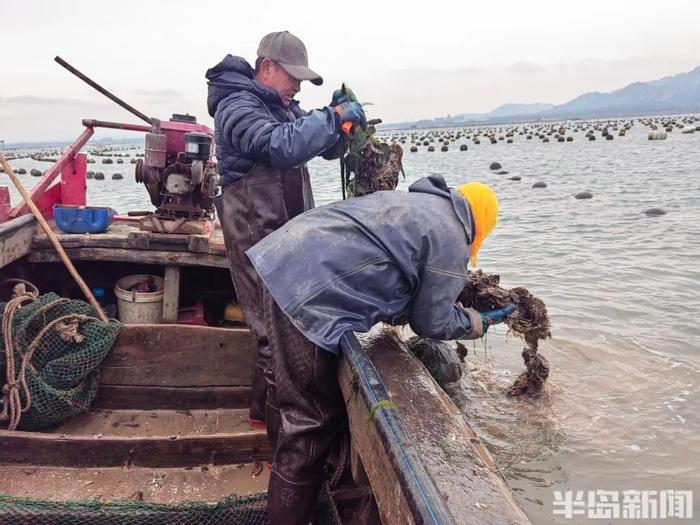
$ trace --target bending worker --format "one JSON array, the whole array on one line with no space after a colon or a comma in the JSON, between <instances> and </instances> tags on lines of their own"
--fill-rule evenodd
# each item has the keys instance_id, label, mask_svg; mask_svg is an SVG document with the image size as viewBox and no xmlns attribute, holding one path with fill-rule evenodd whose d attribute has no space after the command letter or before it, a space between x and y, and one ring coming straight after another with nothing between
<instances>
[{"instance_id":1,"label":"bending worker","mask_svg":"<svg viewBox=\"0 0 700 525\"><path fill-rule=\"evenodd\" d=\"M268 491L268 511L271 525L309 523L322 479L323 467L345 421L344 405L336 378L341 339L346 331L367 332L375 323L408 324L418 336L444 340L480 338L490 326L515 310L514 306L483 314L455 303L466 284L468 262L476 263L478 249L497 223L498 201L491 188L475 181L455 190L448 188L442 176L436 175L418 180L406 191L386 191L326 205L300 215L246 252L266 286L265 315L273 355L267 373L271 387L268 394L281 409L281 427L272 443L275 451Z\"/></svg>"},{"instance_id":2,"label":"bending worker","mask_svg":"<svg viewBox=\"0 0 700 525\"><path fill-rule=\"evenodd\" d=\"M327 158L336 158L343 152L342 124L347 121L364 125L365 119L361 106L352 102L339 103L308 113L302 110L294 97L300 90L301 82L307 80L316 85L322 85L322 78L308 67L307 51L302 41L288 31L267 34L260 42L254 70L244 58L228 55L217 65L207 71L209 113L215 120L216 153L223 192L216 200L217 211L222 227L228 260L236 293L251 331L256 340L258 354L254 376L250 416L251 422L262 422L265 417L266 383L262 373L269 359L270 351L262 310L262 285L244 252L260 240L290 219L314 206L306 161L323 154Z\"/></svg>"}]
</instances>

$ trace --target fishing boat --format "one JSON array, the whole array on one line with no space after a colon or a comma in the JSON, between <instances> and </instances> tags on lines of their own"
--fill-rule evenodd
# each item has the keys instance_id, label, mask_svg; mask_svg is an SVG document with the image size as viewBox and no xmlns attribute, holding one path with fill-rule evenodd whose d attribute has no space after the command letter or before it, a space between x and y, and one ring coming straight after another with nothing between
<instances>
[{"instance_id":1,"label":"fishing boat","mask_svg":"<svg viewBox=\"0 0 700 525\"><path fill-rule=\"evenodd\" d=\"M191 150L183 136L194 131L198 144L210 130L176 116L169 121L151 121L145 126L83 120L84 131L37 183L29 195L47 222L48 233L24 201L17 204L0 225L0 301L7 301L17 280L33 284L42 295L51 292L62 298L83 299L83 292L64 265L60 250L91 289L113 290L125 276L148 275L162 279L162 301L156 320L124 324L99 367L99 384L93 401L79 414L39 430L5 429L0 430L0 523L102 524L197 523L266 523L265 500L269 446L264 429L250 424L248 417L255 345L248 328L224 315L236 302L221 232L217 225L183 234L155 219L150 232L141 216L118 215L104 233L65 233L57 225L53 215L55 205L85 206L87 155L82 151L96 127L120 128L146 133L145 160L137 169L158 211L184 210L183 197L157 186L153 168L166 162L156 156L167 149ZM338 379L347 408L351 438L343 461L321 493L315 523L371 524L525 524L529 522L480 439L451 400L395 333L379 328L367 334L345 334ZM197 181L201 207L210 207L208 189ZM191 178L202 174L192 159ZM58 252L52 238L61 244Z\"/></svg>"}]
</instances>

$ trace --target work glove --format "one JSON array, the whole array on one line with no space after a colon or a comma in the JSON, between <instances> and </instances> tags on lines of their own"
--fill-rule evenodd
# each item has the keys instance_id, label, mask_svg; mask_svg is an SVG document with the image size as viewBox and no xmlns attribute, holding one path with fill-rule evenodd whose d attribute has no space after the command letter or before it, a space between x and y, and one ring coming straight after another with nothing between
<instances>
[{"instance_id":1,"label":"work glove","mask_svg":"<svg viewBox=\"0 0 700 525\"><path fill-rule=\"evenodd\" d=\"M482 323L483 332L485 333L490 325L497 324L503 321L505 317L506 317L512 313L517 309L515 305L510 305L503 308L481 313L480 311Z\"/></svg>"},{"instance_id":2,"label":"work glove","mask_svg":"<svg viewBox=\"0 0 700 525\"><path fill-rule=\"evenodd\" d=\"M487 331L489 326L502 322L505 318L516 310L516 305L509 305L507 307L486 312L479 312L472 308L465 308L464 310L469 317L472 325L472 330L468 339L474 339L482 337Z\"/></svg>"},{"instance_id":3,"label":"work glove","mask_svg":"<svg viewBox=\"0 0 700 525\"><path fill-rule=\"evenodd\" d=\"M354 125L357 125L366 130L367 124L366 116L362 107L358 102L347 102L347 101L338 105L333 108L339 115L343 124L350 122ZM347 126L343 126L344 131Z\"/></svg>"},{"instance_id":4,"label":"work glove","mask_svg":"<svg viewBox=\"0 0 700 525\"><path fill-rule=\"evenodd\" d=\"M349 100L345 93L343 93L342 89L337 89L333 92L332 99L330 105L332 108L346 102L349 102Z\"/></svg>"}]
</instances>

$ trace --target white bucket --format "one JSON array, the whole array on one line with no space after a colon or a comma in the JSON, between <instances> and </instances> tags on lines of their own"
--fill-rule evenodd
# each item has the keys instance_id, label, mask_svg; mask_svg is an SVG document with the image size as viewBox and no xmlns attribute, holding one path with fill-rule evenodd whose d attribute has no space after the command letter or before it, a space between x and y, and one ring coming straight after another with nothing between
<instances>
[{"instance_id":1,"label":"white bucket","mask_svg":"<svg viewBox=\"0 0 700 525\"><path fill-rule=\"evenodd\" d=\"M115 292L118 302L118 316L120 321L125 324L158 324L162 323L164 290L164 281L161 277L142 274L127 276L117 281L115 288ZM156 286L157 291L153 292L146 292L128 291L132 286L151 277Z\"/></svg>"}]
</instances>

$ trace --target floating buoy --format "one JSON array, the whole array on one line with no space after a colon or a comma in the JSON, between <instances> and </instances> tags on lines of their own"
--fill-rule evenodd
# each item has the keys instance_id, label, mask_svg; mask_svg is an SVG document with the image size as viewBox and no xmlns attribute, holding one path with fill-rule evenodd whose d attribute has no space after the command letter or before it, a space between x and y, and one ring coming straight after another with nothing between
<instances>
[{"instance_id":1,"label":"floating buoy","mask_svg":"<svg viewBox=\"0 0 700 525\"><path fill-rule=\"evenodd\" d=\"M434 152L435 151L435 147L431 145L428 147L428 151L430 152Z\"/></svg>"},{"instance_id":2,"label":"floating buoy","mask_svg":"<svg viewBox=\"0 0 700 525\"><path fill-rule=\"evenodd\" d=\"M661 216L666 214L666 211L660 208L653 208L646 210L644 213L648 216Z\"/></svg>"},{"instance_id":3,"label":"floating buoy","mask_svg":"<svg viewBox=\"0 0 700 525\"><path fill-rule=\"evenodd\" d=\"M94 176L94 179L97 180L104 180L105 178L105 177L104 173L100 172L96 172Z\"/></svg>"},{"instance_id":4,"label":"floating buoy","mask_svg":"<svg viewBox=\"0 0 700 525\"><path fill-rule=\"evenodd\" d=\"M500 163L496 162L492 162L489 167L489 169L494 170L500 170L502 167Z\"/></svg>"},{"instance_id":5,"label":"floating buoy","mask_svg":"<svg viewBox=\"0 0 700 525\"><path fill-rule=\"evenodd\" d=\"M509 173L509 172L505 170L502 170L495 173L498 175L505 175Z\"/></svg>"},{"instance_id":6,"label":"floating buoy","mask_svg":"<svg viewBox=\"0 0 700 525\"><path fill-rule=\"evenodd\" d=\"M579 200L592 199L593 197L592 193L587 191L585 191L579 193L575 195L575 198Z\"/></svg>"},{"instance_id":7,"label":"floating buoy","mask_svg":"<svg viewBox=\"0 0 700 525\"><path fill-rule=\"evenodd\" d=\"M410 148L410 152L417 152L418 150L419 149L415 146L413 146Z\"/></svg>"},{"instance_id":8,"label":"floating buoy","mask_svg":"<svg viewBox=\"0 0 700 525\"><path fill-rule=\"evenodd\" d=\"M466 151L468 150L468 146L466 144L462 144L461 146L460 144L460 151Z\"/></svg>"},{"instance_id":9,"label":"floating buoy","mask_svg":"<svg viewBox=\"0 0 700 525\"><path fill-rule=\"evenodd\" d=\"M515 176L511 176L510 179L510 180L515 181L520 181L521 179L521 177L516 175Z\"/></svg>"},{"instance_id":10,"label":"floating buoy","mask_svg":"<svg viewBox=\"0 0 700 525\"><path fill-rule=\"evenodd\" d=\"M532 187L535 188L546 188L547 186L547 184L543 182L535 182Z\"/></svg>"},{"instance_id":11,"label":"floating buoy","mask_svg":"<svg viewBox=\"0 0 700 525\"><path fill-rule=\"evenodd\" d=\"M665 140L667 137L667 132L663 131L653 131L648 134L648 140Z\"/></svg>"},{"instance_id":12,"label":"floating buoy","mask_svg":"<svg viewBox=\"0 0 700 525\"><path fill-rule=\"evenodd\" d=\"M122 174L118 173L114 173L112 176L112 180L122 180L123 178Z\"/></svg>"},{"instance_id":13,"label":"floating buoy","mask_svg":"<svg viewBox=\"0 0 700 525\"><path fill-rule=\"evenodd\" d=\"M40 170L36 169L31 169L30 171L30 175L36 177L41 176L42 174L42 172Z\"/></svg>"}]
</instances>

